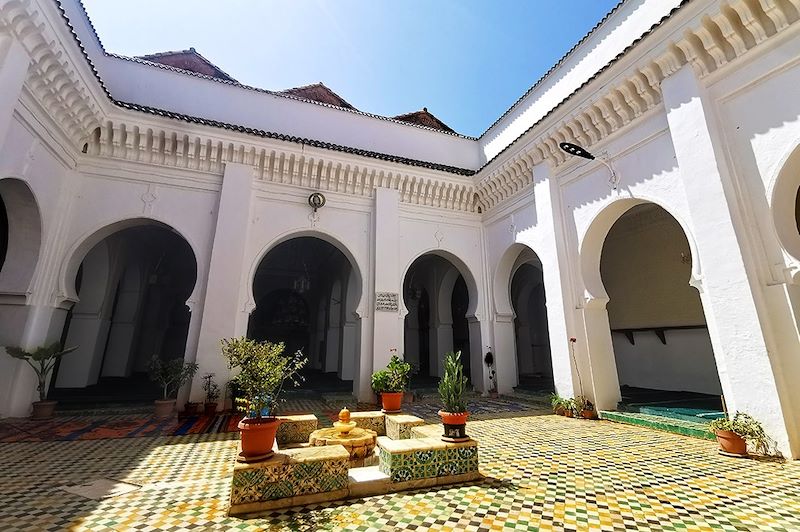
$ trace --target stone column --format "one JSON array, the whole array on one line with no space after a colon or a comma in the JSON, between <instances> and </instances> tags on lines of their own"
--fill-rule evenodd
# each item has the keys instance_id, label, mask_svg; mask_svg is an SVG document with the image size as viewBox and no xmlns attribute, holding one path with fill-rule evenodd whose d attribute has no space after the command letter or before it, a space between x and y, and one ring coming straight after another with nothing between
<instances>
[{"instance_id":1,"label":"stone column","mask_svg":"<svg viewBox=\"0 0 800 532\"><path fill-rule=\"evenodd\" d=\"M441 321L437 319L431 329L431 334L435 336L435 341L436 351L430 354L430 375L433 376L441 377L443 372L444 358L445 354L454 350L453 341L453 326L452 322ZM470 353L462 353L462 360L468 357Z\"/></svg>"},{"instance_id":2,"label":"stone column","mask_svg":"<svg viewBox=\"0 0 800 532\"><path fill-rule=\"evenodd\" d=\"M339 360L341 355L342 345L342 303L344 300L343 296L342 285L339 280L335 280L332 285L328 301L329 305L328 310L328 319L326 337L326 348L325 361L323 371L327 373L337 372L339 368Z\"/></svg>"},{"instance_id":3,"label":"stone column","mask_svg":"<svg viewBox=\"0 0 800 532\"><path fill-rule=\"evenodd\" d=\"M754 275L750 278L736 232L737 221L735 184L721 152L714 124L713 109L705 91L688 64L662 81L662 92L671 136L680 173L686 195L702 277L698 282L721 384L729 411L745 411L763 423L767 433L777 441L780 449L785 455L793 452L789 439L792 412L784 411L775 372L781 366L771 358L763 330L765 317L759 315L754 291L759 289L759 279ZM794 441L794 455L800 453L800 441Z\"/></svg>"},{"instance_id":4,"label":"stone column","mask_svg":"<svg viewBox=\"0 0 800 532\"><path fill-rule=\"evenodd\" d=\"M569 337L578 335L578 329L570 315L574 312L573 297L570 290L570 283L567 236L563 226L564 214L559 186L556 177L552 174L549 164L545 162L535 166L533 170L533 188L536 213L538 238L533 247L542 262L550 347L553 375L556 391L563 396L573 396L578 393L575 369L569 349ZM588 366L579 358L584 379L588 378ZM613 394L619 395L618 384ZM595 395L595 404L599 400ZM614 408L617 401L613 400ZM613 388L614 382L609 384Z\"/></svg>"},{"instance_id":5,"label":"stone column","mask_svg":"<svg viewBox=\"0 0 800 532\"><path fill-rule=\"evenodd\" d=\"M13 120L13 111L18 102L23 84L27 76L28 68L30 64L30 58L20 42L11 36L0 36L0 87L3 87L0 91L0 147L3 146L11 124Z\"/></svg>"},{"instance_id":6,"label":"stone column","mask_svg":"<svg viewBox=\"0 0 800 532\"><path fill-rule=\"evenodd\" d=\"M471 381L474 388L480 392L486 392L488 389L488 377L483 360L484 356L484 352L482 338L488 337L488 332L477 316L467 316L469 332L470 350L470 367ZM467 353L462 353L462 359L466 357Z\"/></svg>"},{"instance_id":7,"label":"stone column","mask_svg":"<svg viewBox=\"0 0 800 532\"><path fill-rule=\"evenodd\" d=\"M374 254L374 292L387 292L397 294L399 304L402 282L400 275L398 244L400 239L399 230L399 191L377 187L375 195ZM372 362L373 370L385 367L391 356L390 350L395 348L400 355L403 351L403 329L404 321L399 312L375 311L374 316L374 328ZM369 300L374 308L374 294Z\"/></svg>"},{"instance_id":8,"label":"stone column","mask_svg":"<svg viewBox=\"0 0 800 532\"><path fill-rule=\"evenodd\" d=\"M495 313L494 322L494 343L493 348L494 364L493 368L496 373L497 388L500 393L511 393L518 384L518 364L514 317L512 313Z\"/></svg>"},{"instance_id":9,"label":"stone column","mask_svg":"<svg viewBox=\"0 0 800 532\"><path fill-rule=\"evenodd\" d=\"M206 291L203 306L196 361L200 367L194 380L190 396L193 401L202 401L203 395L201 376L209 371L216 375L215 380L222 387L230 376L227 363L220 353L220 339L246 334L249 311L240 304L242 292L250 289L244 285L251 281L243 278L249 268L244 264L245 253L251 222L253 168L249 165L234 163L226 163L218 205L216 226L208 271Z\"/></svg>"}]
</instances>

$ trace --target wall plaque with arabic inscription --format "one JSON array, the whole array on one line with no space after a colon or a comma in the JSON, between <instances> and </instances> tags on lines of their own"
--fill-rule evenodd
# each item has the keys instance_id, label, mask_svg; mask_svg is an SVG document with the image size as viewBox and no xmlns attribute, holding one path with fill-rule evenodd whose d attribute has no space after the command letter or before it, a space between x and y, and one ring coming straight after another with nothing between
<instances>
[{"instance_id":1,"label":"wall plaque with arabic inscription","mask_svg":"<svg viewBox=\"0 0 800 532\"><path fill-rule=\"evenodd\" d=\"M376 311L391 312L396 312L399 310L398 303L398 294L389 292L376 292Z\"/></svg>"}]
</instances>

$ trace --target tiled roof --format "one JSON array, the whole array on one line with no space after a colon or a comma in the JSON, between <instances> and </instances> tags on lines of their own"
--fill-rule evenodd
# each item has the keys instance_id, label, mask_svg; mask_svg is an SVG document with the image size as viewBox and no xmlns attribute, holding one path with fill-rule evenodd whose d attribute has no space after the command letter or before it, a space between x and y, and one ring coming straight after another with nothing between
<instances>
[{"instance_id":1,"label":"tiled roof","mask_svg":"<svg viewBox=\"0 0 800 532\"><path fill-rule=\"evenodd\" d=\"M282 94L290 95L347 109L357 109L321 82L313 84L287 89L279 92Z\"/></svg>"},{"instance_id":2,"label":"tiled roof","mask_svg":"<svg viewBox=\"0 0 800 532\"><path fill-rule=\"evenodd\" d=\"M459 168L363 150L345 146L334 145L320 141L301 139L280 134L183 115L177 113L119 101L114 99L85 49L61 4L62 0L53 0L94 75L110 101L121 107L189 122L209 125L215 127L239 131L264 137L275 138L317 146L378 159L425 167L461 175L469 176L477 174L508 150L521 138L553 113L650 35L660 26L692 0L684 0L606 64L599 68L597 72L579 87L557 104L543 117L526 130L477 170ZM538 81L483 133L481 137L512 111L519 103L554 71L613 14L628 0L621 1ZM94 37L105 55L133 61L142 61L142 59L120 56L106 51L81 0L77 0ZM290 98L296 97L289 94L278 93L241 84L234 80L225 80L218 78L210 78L223 83L230 83L247 90L280 95ZM348 111L383 120L401 121L397 118L391 118L361 111L354 108L342 108ZM441 132L473 140L479 139L450 131L439 129ZM418 127L431 128L419 124L405 122ZM331 105L314 100L316 104ZM175 68L165 65L160 65L165 68ZM202 76L206 75L193 73Z\"/></svg>"},{"instance_id":3,"label":"tiled roof","mask_svg":"<svg viewBox=\"0 0 800 532\"><path fill-rule=\"evenodd\" d=\"M454 132L452 129L427 110L427 108L423 108L422 110L393 117L396 120L424 126L449 132Z\"/></svg>"},{"instance_id":4,"label":"tiled roof","mask_svg":"<svg viewBox=\"0 0 800 532\"><path fill-rule=\"evenodd\" d=\"M173 51L169 51L140 56L137 58L153 62L170 66L184 70L201 74L226 81L237 81L200 54L192 47L187 50Z\"/></svg>"},{"instance_id":5,"label":"tiled roof","mask_svg":"<svg viewBox=\"0 0 800 532\"><path fill-rule=\"evenodd\" d=\"M142 112L161 117L180 120L186 122L238 132L258 137L275 139L335 151L396 163L430 169L463 176L474 176L474 170L414 159L335 144L333 143L272 132L183 114L133 103L112 100L116 105L126 109Z\"/></svg>"}]
</instances>

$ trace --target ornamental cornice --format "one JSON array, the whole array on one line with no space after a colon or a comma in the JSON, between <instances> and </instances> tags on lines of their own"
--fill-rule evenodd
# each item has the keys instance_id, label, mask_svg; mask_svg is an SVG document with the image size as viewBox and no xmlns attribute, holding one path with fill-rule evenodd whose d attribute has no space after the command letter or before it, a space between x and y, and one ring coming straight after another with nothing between
<instances>
[{"instance_id":1,"label":"ornamental cornice","mask_svg":"<svg viewBox=\"0 0 800 532\"><path fill-rule=\"evenodd\" d=\"M324 149L275 141L263 144L247 143L235 138L212 137L204 132L170 129L151 124L132 125L128 123L108 121L96 128L87 141L85 157L119 160L187 170L221 176L226 163L231 162L253 166L253 181L370 197L375 187L398 189L402 203L440 208L469 213L476 213L478 205L475 186L469 177L459 178L448 173L431 171L424 173L419 169L385 161L377 165L370 160L346 154L332 155Z\"/></svg>"},{"instance_id":2,"label":"ornamental cornice","mask_svg":"<svg viewBox=\"0 0 800 532\"><path fill-rule=\"evenodd\" d=\"M31 59L25 83L30 92L69 139L75 148L79 146L87 133L100 123L102 114L101 110L92 97L70 61L68 52L62 48L59 39L54 34L41 13L35 9L30 0L2 0L0 4L0 31L7 32L19 41Z\"/></svg>"},{"instance_id":3,"label":"ornamental cornice","mask_svg":"<svg viewBox=\"0 0 800 532\"><path fill-rule=\"evenodd\" d=\"M555 170L570 159L558 146L561 142L576 143L588 149L598 144L661 105L661 81L688 63L701 80L741 57L764 41L794 25L800 20L800 0L737 0L732 2L721 2L716 12L697 14L677 38L669 39L647 52L648 58L629 67L603 86L604 90L597 94L589 94L599 82L600 73L561 103L585 93L585 99L560 117L552 112L524 133L533 139L517 151L509 150L504 159L494 161L478 173L478 195L482 212L492 209L511 198L533 181L531 167L546 160ZM655 28L636 42L622 54L631 53L633 47L658 28Z\"/></svg>"}]
</instances>

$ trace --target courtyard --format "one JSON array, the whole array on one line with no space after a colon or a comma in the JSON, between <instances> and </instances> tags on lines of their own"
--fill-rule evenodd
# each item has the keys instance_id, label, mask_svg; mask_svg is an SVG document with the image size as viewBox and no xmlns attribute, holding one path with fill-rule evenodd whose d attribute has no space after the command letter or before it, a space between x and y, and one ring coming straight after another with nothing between
<instances>
[{"instance_id":1,"label":"courtyard","mask_svg":"<svg viewBox=\"0 0 800 532\"><path fill-rule=\"evenodd\" d=\"M468 424L468 433L480 443L480 468L485 480L444 488L413 491L229 518L226 514L238 433L207 431L225 429L219 423L202 433L168 437L187 425L176 418L129 434L119 429L134 424L135 415L60 419L74 430L53 435L25 433L14 420L4 420L0 437L0 475L5 479L1 486L0 530L167 530L171 531L216 529L265 530L577 530L800 530L800 467L798 463L726 458L717 454L714 442L604 421L584 421L551 415L543 403L535 400L474 398L469 406L476 418ZM323 424L339 404L310 399L290 401L286 408L316 411ZM434 423L436 404L425 400L408 405L406 409ZM115 481L97 484L99 489L65 489L100 480Z\"/></svg>"}]
</instances>

